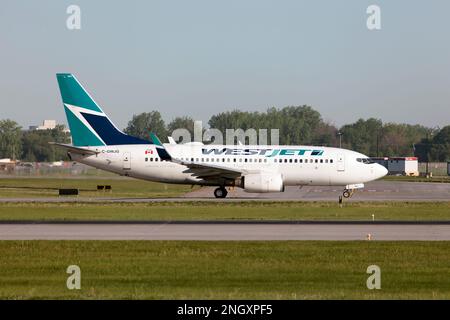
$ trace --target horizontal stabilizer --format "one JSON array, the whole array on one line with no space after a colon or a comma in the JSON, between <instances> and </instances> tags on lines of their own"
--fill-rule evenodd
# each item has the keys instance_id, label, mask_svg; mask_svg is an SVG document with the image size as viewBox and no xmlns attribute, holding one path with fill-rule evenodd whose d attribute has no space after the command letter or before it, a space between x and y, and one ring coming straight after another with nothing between
<instances>
[{"instance_id":1,"label":"horizontal stabilizer","mask_svg":"<svg viewBox=\"0 0 450 320\"><path fill-rule=\"evenodd\" d=\"M83 155L94 155L99 153L99 152L91 150L78 147L71 145L53 142L49 142L49 144L64 148L71 152Z\"/></svg>"}]
</instances>

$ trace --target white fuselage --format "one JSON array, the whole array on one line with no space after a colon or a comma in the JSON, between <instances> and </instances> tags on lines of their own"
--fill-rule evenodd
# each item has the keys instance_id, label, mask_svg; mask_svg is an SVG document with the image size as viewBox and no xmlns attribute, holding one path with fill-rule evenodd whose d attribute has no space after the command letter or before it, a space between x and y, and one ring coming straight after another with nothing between
<instances>
[{"instance_id":1,"label":"white fuselage","mask_svg":"<svg viewBox=\"0 0 450 320\"><path fill-rule=\"evenodd\" d=\"M173 158L186 162L211 166L217 166L250 173L256 173L260 172L281 174L285 186L315 185L322 186L342 186L367 182L383 177L388 171L382 166L375 163L366 163L359 160L367 157L359 153L345 149L309 146L290 146L208 145L190 143L186 144L165 144L164 146ZM224 185L222 180L206 180L196 177L187 166L172 161L161 161L154 145L127 145L92 147L86 148L99 153L95 155L87 155L83 156L75 153L71 154L72 160L115 173L145 180L168 183L208 185ZM226 181L225 185L234 185L230 181Z\"/></svg>"}]
</instances>

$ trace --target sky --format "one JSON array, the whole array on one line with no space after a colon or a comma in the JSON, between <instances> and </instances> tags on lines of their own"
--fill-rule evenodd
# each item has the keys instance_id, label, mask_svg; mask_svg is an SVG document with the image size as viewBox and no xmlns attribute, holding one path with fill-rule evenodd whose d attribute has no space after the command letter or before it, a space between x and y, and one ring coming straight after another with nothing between
<instances>
[{"instance_id":1,"label":"sky","mask_svg":"<svg viewBox=\"0 0 450 320\"><path fill-rule=\"evenodd\" d=\"M74 73L88 91L119 128L124 128L134 114L158 109L167 122L178 116L187 115L206 123L211 115L236 109L247 111L264 111L268 108L308 104L318 110L326 121L338 126L363 118L376 117L386 122L417 123L432 127L450 125L450 23L448 19L450 4L448 0L421 1L417 0L376 1L354 0L275 1L259 0L122 1L86 0L59 1L3 0L0 9L0 119L11 118L26 128L45 119L66 123L55 75L58 71ZM68 5L77 4L81 10L81 30L69 30L66 25ZM377 4L381 10L381 30L369 30L366 25L368 5Z\"/></svg>"}]
</instances>

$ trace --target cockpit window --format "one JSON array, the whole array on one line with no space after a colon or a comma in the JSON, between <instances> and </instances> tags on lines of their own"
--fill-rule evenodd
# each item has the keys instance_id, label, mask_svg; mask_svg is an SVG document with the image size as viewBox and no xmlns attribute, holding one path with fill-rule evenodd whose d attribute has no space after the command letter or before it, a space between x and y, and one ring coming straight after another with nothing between
<instances>
[{"instance_id":1,"label":"cockpit window","mask_svg":"<svg viewBox=\"0 0 450 320\"><path fill-rule=\"evenodd\" d=\"M357 158L356 160L359 162L361 162L365 164L370 164L375 163L374 161L369 158Z\"/></svg>"}]
</instances>

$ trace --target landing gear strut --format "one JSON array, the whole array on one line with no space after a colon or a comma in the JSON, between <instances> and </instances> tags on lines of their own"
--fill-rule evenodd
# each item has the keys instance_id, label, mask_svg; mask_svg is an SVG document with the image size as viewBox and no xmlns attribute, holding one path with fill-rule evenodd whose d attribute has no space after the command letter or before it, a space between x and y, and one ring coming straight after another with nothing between
<instances>
[{"instance_id":1,"label":"landing gear strut","mask_svg":"<svg viewBox=\"0 0 450 320\"><path fill-rule=\"evenodd\" d=\"M226 189L223 187L219 187L214 190L214 194L216 198L224 198L226 197L228 193Z\"/></svg>"}]
</instances>

